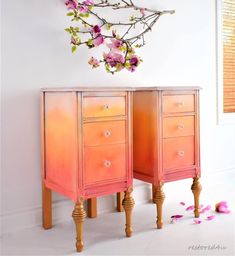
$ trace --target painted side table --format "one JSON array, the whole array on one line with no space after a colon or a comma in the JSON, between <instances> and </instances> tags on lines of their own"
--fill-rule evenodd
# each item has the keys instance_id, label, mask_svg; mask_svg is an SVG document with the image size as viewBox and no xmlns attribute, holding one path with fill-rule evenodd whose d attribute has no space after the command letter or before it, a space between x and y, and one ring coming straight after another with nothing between
<instances>
[{"instance_id":1,"label":"painted side table","mask_svg":"<svg viewBox=\"0 0 235 256\"><path fill-rule=\"evenodd\" d=\"M191 188L194 196L195 208L194 212L195 217L199 217L199 197L201 190L201 186L199 182L200 172L200 151L199 128L199 87L148 87L146 88L136 88L133 100L133 155L134 177L141 180L153 184L153 200L156 204L157 208L157 227L161 229L163 225L162 216L162 207L165 196L163 190L163 183L188 178L193 178L193 183Z\"/></svg>"},{"instance_id":2,"label":"painted side table","mask_svg":"<svg viewBox=\"0 0 235 256\"><path fill-rule=\"evenodd\" d=\"M131 215L134 204L134 200L131 195L132 189L133 168L132 165L132 93L132 88L46 88L41 91L41 133L42 155L42 188L43 210L43 227L46 229L52 228L51 191L54 191L74 201L75 205L72 215L75 223L77 236L76 241L76 247L79 252L83 250L83 224L86 214L83 205L84 200L114 193L125 191L125 195L122 204L126 214L126 236L131 236L132 232ZM89 205L90 215L95 214L96 208L94 198ZM119 208L121 208L120 204L121 198L119 198Z\"/></svg>"}]
</instances>

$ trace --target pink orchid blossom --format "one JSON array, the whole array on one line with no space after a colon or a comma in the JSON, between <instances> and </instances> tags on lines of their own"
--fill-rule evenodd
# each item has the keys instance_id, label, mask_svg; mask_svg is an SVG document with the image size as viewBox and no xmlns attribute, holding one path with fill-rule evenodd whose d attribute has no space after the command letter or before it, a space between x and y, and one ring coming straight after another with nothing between
<instances>
[{"instance_id":1,"label":"pink orchid blossom","mask_svg":"<svg viewBox=\"0 0 235 256\"><path fill-rule=\"evenodd\" d=\"M185 202L180 202L180 205L185 206Z\"/></svg>"},{"instance_id":2,"label":"pink orchid blossom","mask_svg":"<svg viewBox=\"0 0 235 256\"><path fill-rule=\"evenodd\" d=\"M87 5L80 5L80 8L79 9L81 13L87 13L89 8L88 7Z\"/></svg>"},{"instance_id":3,"label":"pink orchid blossom","mask_svg":"<svg viewBox=\"0 0 235 256\"><path fill-rule=\"evenodd\" d=\"M213 220L215 217L215 215L209 215L211 216L207 216L207 220Z\"/></svg>"},{"instance_id":4,"label":"pink orchid blossom","mask_svg":"<svg viewBox=\"0 0 235 256\"><path fill-rule=\"evenodd\" d=\"M94 5L94 1L92 0L86 0L82 2L84 3L83 4L87 6Z\"/></svg>"},{"instance_id":5,"label":"pink orchid blossom","mask_svg":"<svg viewBox=\"0 0 235 256\"><path fill-rule=\"evenodd\" d=\"M92 68L96 68L100 66L98 65L100 65L98 60L95 58L93 57L92 56L88 62L88 64L92 65Z\"/></svg>"},{"instance_id":6,"label":"pink orchid blossom","mask_svg":"<svg viewBox=\"0 0 235 256\"><path fill-rule=\"evenodd\" d=\"M98 46L104 43L104 38L101 34L97 36L93 41L94 45L97 46Z\"/></svg>"},{"instance_id":7,"label":"pink orchid blossom","mask_svg":"<svg viewBox=\"0 0 235 256\"><path fill-rule=\"evenodd\" d=\"M112 67L116 67L116 65L120 63L120 64L124 64L125 60L124 56L122 54L111 51L107 54L104 54L104 58L107 63Z\"/></svg>"},{"instance_id":8,"label":"pink orchid blossom","mask_svg":"<svg viewBox=\"0 0 235 256\"><path fill-rule=\"evenodd\" d=\"M146 9L142 8L141 7L140 12L142 15L143 16L145 16L145 10Z\"/></svg>"},{"instance_id":9,"label":"pink orchid blossom","mask_svg":"<svg viewBox=\"0 0 235 256\"><path fill-rule=\"evenodd\" d=\"M91 31L92 31L93 34L98 34L96 35L100 34L101 30L101 29L99 25L94 25L96 26L93 26Z\"/></svg>"},{"instance_id":10,"label":"pink orchid blossom","mask_svg":"<svg viewBox=\"0 0 235 256\"><path fill-rule=\"evenodd\" d=\"M71 10L69 9L73 10L77 9L78 5L78 1L76 0L66 0L65 2L65 6L66 5L68 10Z\"/></svg>"},{"instance_id":11,"label":"pink orchid blossom","mask_svg":"<svg viewBox=\"0 0 235 256\"><path fill-rule=\"evenodd\" d=\"M123 42L120 40L114 38L110 39L111 43L106 45L112 50L115 51L119 50L119 49L122 45Z\"/></svg>"},{"instance_id":12,"label":"pink orchid blossom","mask_svg":"<svg viewBox=\"0 0 235 256\"><path fill-rule=\"evenodd\" d=\"M222 201L218 203L215 205L215 208L216 212L221 213L226 213L224 214L230 213L230 210L228 208L227 203L226 201Z\"/></svg>"},{"instance_id":13,"label":"pink orchid blossom","mask_svg":"<svg viewBox=\"0 0 235 256\"><path fill-rule=\"evenodd\" d=\"M128 69L128 71L133 72L135 71L140 62L140 60L138 56L134 55L130 58L129 62L130 66Z\"/></svg>"},{"instance_id":14,"label":"pink orchid blossom","mask_svg":"<svg viewBox=\"0 0 235 256\"><path fill-rule=\"evenodd\" d=\"M193 220L195 224L201 224L202 221L198 219L195 219Z\"/></svg>"}]
</instances>

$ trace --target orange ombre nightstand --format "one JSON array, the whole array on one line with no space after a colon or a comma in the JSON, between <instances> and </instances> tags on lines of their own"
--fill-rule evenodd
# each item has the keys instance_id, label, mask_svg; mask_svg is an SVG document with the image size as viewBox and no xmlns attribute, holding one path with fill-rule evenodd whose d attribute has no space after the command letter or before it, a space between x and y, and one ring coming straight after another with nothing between
<instances>
[{"instance_id":1,"label":"orange ombre nightstand","mask_svg":"<svg viewBox=\"0 0 235 256\"><path fill-rule=\"evenodd\" d=\"M75 207L72 216L76 224L77 240L76 245L77 251L82 251L83 247L83 224L86 214L82 204L84 200L113 193L125 191L125 195L122 204L126 214L126 236L131 236L132 232L131 221L131 215L134 201L131 195L132 189L132 180L133 176L132 167L132 89L128 88L91 88L54 88L42 89L41 102L41 133L42 155L42 177L43 207L43 226L46 230L52 227L51 191L55 191L64 196L74 201ZM92 211L94 211L88 215L95 216L95 199L92 199L88 208ZM121 208L119 197L119 208Z\"/></svg>"},{"instance_id":2,"label":"orange ombre nightstand","mask_svg":"<svg viewBox=\"0 0 235 256\"><path fill-rule=\"evenodd\" d=\"M163 225L162 216L162 207L165 196L162 187L164 183L187 178L193 178L193 184L191 188L194 195L195 209L195 217L199 217L199 198L201 187L199 182L200 172L200 151L199 128L199 87L144 87L135 89L133 101L133 155L134 177L153 184L153 200L156 204L157 208L157 227L161 229Z\"/></svg>"}]
</instances>

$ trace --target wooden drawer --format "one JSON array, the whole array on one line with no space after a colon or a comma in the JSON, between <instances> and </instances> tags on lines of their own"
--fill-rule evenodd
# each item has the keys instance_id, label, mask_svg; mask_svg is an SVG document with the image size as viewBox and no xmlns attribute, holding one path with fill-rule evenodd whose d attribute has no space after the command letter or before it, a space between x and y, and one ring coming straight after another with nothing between
<instances>
[{"instance_id":1,"label":"wooden drawer","mask_svg":"<svg viewBox=\"0 0 235 256\"><path fill-rule=\"evenodd\" d=\"M194 165L195 161L195 156L194 147L195 145L194 136L189 136L187 137L175 138L163 139L163 168L165 171L169 169L180 168Z\"/></svg>"},{"instance_id":2,"label":"wooden drawer","mask_svg":"<svg viewBox=\"0 0 235 256\"><path fill-rule=\"evenodd\" d=\"M98 117L117 116L121 116L125 115L126 111L125 96L121 97L115 96L117 97L112 97L108 96L110 97L84 97L83 104L83 117L87 118L92 117Z\"/></svg>"},{"instance_id":3,"label":"wooden drawer","mask_svg":"<svg viewBox=\"0 0 235 256\"><path fill-rule=\"evenodd\" d=\"M103 146L93 147L85 147L84 155L85 179L86 184L91 184L99 182L111 180L114 182L126 178L126 170L127 172L126 163L126 148L125 144L118 144L116 145Z\"/></svg>"},{"instance_id":4,"label":"wooden drawer","mask_svg":"<svg viewBox=\"0 0 235 256\"><path fill-rule=\"evenodd\" d=\"M92 146L108 144L119 143L125 143L125 121L107 121L103 122L96 122L84 124L84 145L87 146Z\"/></svg>"},{"instance_id":5,"label":"wooden drawer","mask_svg":"<svg viewBox=\"0 0 235 256\"><path fill-rule=\"evenodd\" d=\"M163 113L170 113L191 112L195 111L195 102L194 95L192 94L189 94L185 95L167 95L163 96Z\"/></svg>"},{"instance_id":6,"label":"wooden drawer","mask_svg":"<svg viewBox=\"0 0 235 256\"><path fill-rule=\"evenodd\" d=\"M195 126L194 123L194 116L181 116L179 117L167 117L163 118L163 137L166 138L172 137L185 136L194 135L195 131L194 133Z\"/></svg>"}]
</instances>

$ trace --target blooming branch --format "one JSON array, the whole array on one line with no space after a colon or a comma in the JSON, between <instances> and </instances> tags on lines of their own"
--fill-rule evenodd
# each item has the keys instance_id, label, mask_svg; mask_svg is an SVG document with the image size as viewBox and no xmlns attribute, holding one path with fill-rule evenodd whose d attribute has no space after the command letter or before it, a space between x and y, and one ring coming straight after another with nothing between
<instances>
[{"instance_id":1,"label":"blooming branch","mask_svg":"<svg viewBox=\"0 0 235 256\"><path fill-rule=\"evenodd\" d=\"M101 45L106 45L110 51L103 53L103 58L99 60L93 57L87 62L94 68L98 68L102 62L105 65L106 71L113 74L122 70L125 69L132 72L136 70L136 69L142 61L140 57L136 55L135 50L137 48L143 47L145 44L145 34L150 31L160 17L165 14L174 14L173 10L165 11L159 11L137 6L130 0L119 0L115 3L111 3L107 0L99 0L95 2L92 0L86 0L80 3L78 0L66 0L65 4L68 10L67 16L71 17L73 21L78 22L78 27L71 26L65 29L71 36L72 52L75 52L80 45L85 45L89 48L99 47ZM113 22L101 16L97 11L101 8L111 8L112 10L129 9L133 11L134 13L127 22ZM133 33L138 26L142 27L141 32L134 34ZM125 28L122 33L117 31L120 27ZM98 21L94 23L94 18Z\"/></svg>"}]
</instances>

